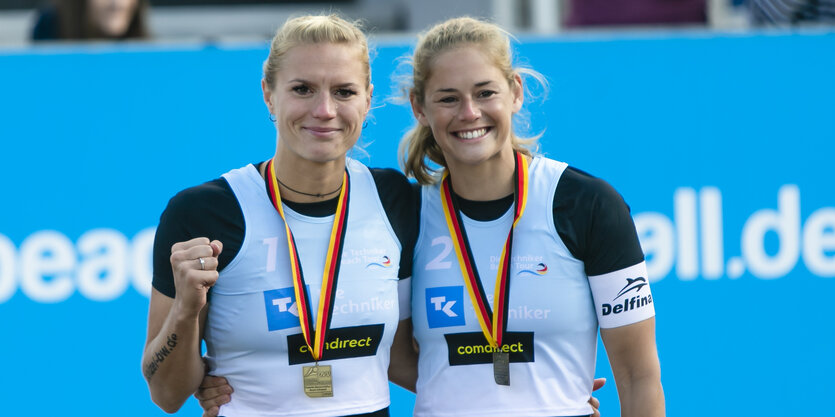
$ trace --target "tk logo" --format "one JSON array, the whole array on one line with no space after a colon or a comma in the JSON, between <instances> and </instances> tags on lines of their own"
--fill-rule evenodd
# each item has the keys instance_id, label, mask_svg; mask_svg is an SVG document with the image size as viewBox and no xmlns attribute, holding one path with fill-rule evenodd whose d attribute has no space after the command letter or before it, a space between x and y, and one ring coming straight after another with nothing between
<instances>
[{"instance_id":1,"label":"tk logo","mask_svg":"<svg viewBox=\"0 0 835 417\"><path fill-rule=\"evenodd\" d=\"M458 326L462 326L466 324L463 310L463 286L453 286L449 287L442 287L426 288L425 292L427 317L429 328L434 328Z\"/></svg>"},{"instance_id":2,"label":"tk logo","mask_svg":"<svg viewBox=\"0 0 835 417\"><path fill-rule=\"evenodd\" d=\"M299 317L298 306L296 302L294 287L285 288L263 291L267 322L269 331L273 331L291 328L300 326ZM306 290L309 291L306 285Z\"/></svg>"}]
</instances>

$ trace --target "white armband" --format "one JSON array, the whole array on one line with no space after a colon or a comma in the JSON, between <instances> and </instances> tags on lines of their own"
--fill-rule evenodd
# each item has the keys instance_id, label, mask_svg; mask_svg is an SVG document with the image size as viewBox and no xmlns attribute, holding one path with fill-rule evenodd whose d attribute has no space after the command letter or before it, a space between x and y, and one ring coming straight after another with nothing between
<instances>
[{"instance_id":1,"label":"white armband","mask_svg":"<svg viewBox=\"0 0 835 417\"><path fill-rule=\"evenodd\" d=\"M638 264L606 274L588 277L593 297L600 328L614 328L642 321L655 315L654 306L647 275L645 261Z\"/></svg>"}]
</instances>

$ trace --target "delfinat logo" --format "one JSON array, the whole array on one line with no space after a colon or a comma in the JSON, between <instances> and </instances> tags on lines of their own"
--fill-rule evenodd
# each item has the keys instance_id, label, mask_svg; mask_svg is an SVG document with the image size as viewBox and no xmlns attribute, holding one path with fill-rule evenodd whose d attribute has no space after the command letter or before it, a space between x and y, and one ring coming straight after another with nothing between
<instances>
[{"instance_id":1,"label":"delfinat logo","mask_svg":"<svg viewBox=\"0 0 835 417\"><path fill-rule=\"evenodd\" d=\"M648 284L644 277L639 277L637 278L626 278L627 283L620 291L613 300L614 301L633 290L637 293L641 291L639 290Z\"/></svg>"},{"instance_id":2,"label":"delfinat logo","mask_svg":"<svg viewBox=\"0 0 835 417\"><path fill-rule=\"evenodd\" d=\"M548 266L547 265L543 263L539 263L535 268L527 269L520 270L517 274L518 275L525 273L537 276L542 276L546 274L548 270Z\"/></svg>"},{"instance_id":3,"label":"delfinat logo","mask_svg":"<svg viewBox=\"0 0 835 417\"><path fill-rule=\"evenodd\" d=\"M366 267L366 269L372 268L388 268L392 267L392 263L390 258L389 257L385 255L381 257L379 262L375 262L369 263Z\"/></svg>"},{"instance_id":4,"label":"delfinat logo","mask_svg":"<svg viewBox=\"0 0 835 417\"><path fill-rule=\"evenodd\" d=\"M613 304L605 303L602 306L602 315L606 316L610 314L617 314L641 308L652 303L652 295L646 292L642 297L639 291L648 284L646 278L641 277L635 278L626 278L627 283L618 293L612 301ZM623 296L627 296L624 298L622 304L620 301L614 302ZM629 297L627 295L634 290L635 294Z\"/></svg>"}]
</instances>

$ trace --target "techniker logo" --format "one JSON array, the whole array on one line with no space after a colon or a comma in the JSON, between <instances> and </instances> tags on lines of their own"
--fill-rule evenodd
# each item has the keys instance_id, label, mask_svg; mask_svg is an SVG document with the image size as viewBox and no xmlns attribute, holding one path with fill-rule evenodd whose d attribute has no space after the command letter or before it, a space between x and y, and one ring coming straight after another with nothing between
<instances>
[{"instance_id":1,"label":"techniker logo","mask_svg":"<svg viewBox=\"0 0 835 417\"><path fill-rule=\"evenodd\" d=\"M636 278L626 278L626 285L620 290L612 301L613 303L620 298L625 296L634 290L635 295L630 298L623 298L623 303L612 304L604 303L602 306L602 315L606 316L610 314L618 314L646 306L652 303L652 295L640 296L641 289L648 285L645 277L638 277Z\"/></svg>"},{"instance_id":2,"label":"techniker logo","mask_svg":"<svg viewBox=\"0 0 835 417\"><path fill-rule=\"evenodd\" d=\"M442 287L426 288L425 292L427 317L429 328L433 328L457 326L462 326L466 324L463 309L463 286L452 286L448 287Z\"/></svg>"},{"instance_id":3,"label":"techniker logo","mask_svg":"<svg viewBox=\"0 0 835 417\"><path fill-rule=\"evenodd\" d=\"M263 291L264 297L268 328L269 331L273 331L291 328L300 326L298 308L295 298L294 287L292 287Z\"/></svg>"}]
</instances>

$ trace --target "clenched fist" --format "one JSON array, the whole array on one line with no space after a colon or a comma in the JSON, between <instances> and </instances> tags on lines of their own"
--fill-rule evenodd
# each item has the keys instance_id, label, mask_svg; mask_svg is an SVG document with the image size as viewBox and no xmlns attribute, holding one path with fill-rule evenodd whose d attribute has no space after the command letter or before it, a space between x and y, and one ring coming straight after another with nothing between
<instances>
[{"instance_id":1,"label":"clenched fist","mask_svg":"<svg viewBox=\"0 0 835 417\"><path fill-rule=\"evenodd\" d=\"M218 278L218 256L222 250L222 243L216 240L212 241L202 236L185 242L179 242L173 245L170 259L173 272L176 291L175 302L179 307L180 312L189 316L196 316L206 304L208 290L214 285Z\"/></svg>"}]
</instances>

